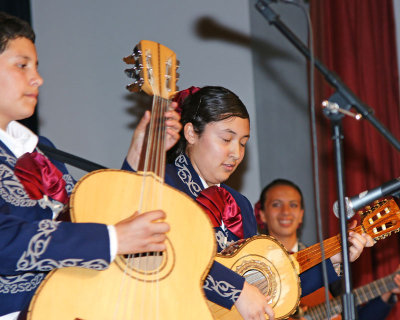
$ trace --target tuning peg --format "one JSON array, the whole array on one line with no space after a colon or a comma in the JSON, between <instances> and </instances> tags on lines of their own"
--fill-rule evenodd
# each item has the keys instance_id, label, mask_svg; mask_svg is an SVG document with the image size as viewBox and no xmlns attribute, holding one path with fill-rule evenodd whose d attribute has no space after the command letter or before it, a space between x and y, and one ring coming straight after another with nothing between
<instances>
[{"instance_id":1,"label":"tuning peg","mask_svg":"<svg viewBox=\"0 0 400 320\"><path fill-rule=\"evenodd\" d=\"M134 69L135 67L138 71L139 70L143 69L143 65L141 64L139 60L136 60L134 65Z\"/></svg>"},{"instance_id":2,"label":"tuning peg","mask_svg":"<svg viewBox=\"0 0 400 320\"><path fill-rule=\"evenodd\" d=\"M176 63L176 68L177 70L180 66L180 62L177 58Z\"/></svg>"},{"instance_id":3,"label":"tuning peg","mask_svg":"<svg viewBox=\"0 0 400 320\"><path fill-rule=\"evenodd\" d=\"M127 90L129 90L131 92L138 92L140 91L143 84L143 79L139 79L141 80L138 80L131 84L126 86Z\"/></svg>"},{"instance_id":4,"label":"tuning peg","mask_svg":"<svg viewBox=\"0 0 400 320\"><path fill-rule=\"evenodd\" d=\"M368 211L372 208L369 206L367 206L364 208Z\"/></svg>"},{"instance_id":5,"label":"tuning peg","mask_svg":"<svg viewBox=\"0 0 400 320\"><path fill-rule=\"evenodd\" d=\"M125 73L128 77L137 79L140 74L140 71L139 73L136 67L132 67L134 68L125 69L124 71Z\"/></svg>"},{"instance_id":6,"label":"tuning peg","mask_svg":"<svg viewBox=\"0 0 400 320\"><path fill-rule=\"evenodd\" d=\"M180 74L178 73L176 73L175 77L176 75L176 80L177 82L180 78Z\"/></svg>"},{"instance_id":7,"label":"tuning peg","mask_svg":"<svg viewBox=\"0 0 400 320\"><path fill-rule=\"evenodd\" d=\"M139 46L135 46L133 50L133 54L136 58L140 58L141 54L142 56L142 51L137 47Z\"/></svg>"},{"instance_id":8,"label":"tuning peg","mask_svg":"<svg viewBox=\"0 0 400 320\"><path fill-rule=\"evenodd\" d=\"M126 64L133 64L137 61L135 59L131 54L130 56L124 57L123 60Z\"/></svg>"}]
</instances>

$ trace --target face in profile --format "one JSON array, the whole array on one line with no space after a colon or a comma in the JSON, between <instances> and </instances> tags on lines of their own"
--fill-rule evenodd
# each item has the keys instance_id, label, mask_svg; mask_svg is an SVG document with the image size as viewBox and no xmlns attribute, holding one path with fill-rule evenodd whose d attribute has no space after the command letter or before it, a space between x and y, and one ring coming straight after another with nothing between
<instances>
[{"instance_id":1,"label":"face in profile","mask_svg":"<svg viewBox=\"0 0 400 320\"><path fill-rule=\"evenodd\" d=\"M229 177L236 169L243 159L245 152L245 147L250 135L250 129L249 120L238 117L231 117L224 120L208 123L202 133L198 134L194 131L192 123L187 123L184 128L184 132L187 143L186 151L196 172L205 180L208 186L215 185L226 181Z\"/></svg>"},{"instance_id":2,"label":"face in profile","mask_svg":"<svg viewBox=\"0 0 400 320\"><path fill-rule=\"evenodd\" d=\"M285 237L296 236L297 229L302 222L304 211L301 205L301 194L294 188L287 185L276 185L267 190L264 206L264 209L260 211L261 220L267 225L270 236L271 235L278 239Z\"/></svg>"},{"instance_id":3,"label":"face in profile","mask_svg":"<svg viewBox=\"0 0 400 320\"><path fill-rule=\"evenodd\" d=\"M7 47L0 55L0 125L2 129L5 129L9 122L13 120L18 120L26 118L33 114L37 101L39 87L43 82L37 70L37 56L35 46L28 38L17 38L9 41Z\"/></svg>"}]
</instances>

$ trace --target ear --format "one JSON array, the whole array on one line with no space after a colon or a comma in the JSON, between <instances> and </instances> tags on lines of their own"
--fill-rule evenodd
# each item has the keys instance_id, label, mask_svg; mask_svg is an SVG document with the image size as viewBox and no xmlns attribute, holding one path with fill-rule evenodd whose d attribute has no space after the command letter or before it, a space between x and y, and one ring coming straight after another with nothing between
<instances>
[{"instance_id":1,"label":"ear","mask_svg":"<svg viewBox=\"0 0 400 320\"><path fill-rule=\"evenodd\" d=\"M299 221L300 219L299 223L303 223L304 209L301 210L300 218Z\"/></svg>"},{"instance_id":2,"label":"ear","mask_svg":"<svg viewBox=\"0 0 400 320\"><path fill-rule=\"evenodd\" d=\"M267 222L264 211L260 209L259 211L259 215L261 220L264 224L267 224Z\"/></svg>"},{"instance_id":3,"label":"ear","mask_svg":"<svg viewBox=\"0 0 400 320\"><path fill-rule=\"evenodd\" d=\"M185 124L184 129L184 134L185 138L189 144L194 144L197 138L197 135L195 131L194 130L193 125L190 121L189 123Z\"/></svg>"}]
</instances>

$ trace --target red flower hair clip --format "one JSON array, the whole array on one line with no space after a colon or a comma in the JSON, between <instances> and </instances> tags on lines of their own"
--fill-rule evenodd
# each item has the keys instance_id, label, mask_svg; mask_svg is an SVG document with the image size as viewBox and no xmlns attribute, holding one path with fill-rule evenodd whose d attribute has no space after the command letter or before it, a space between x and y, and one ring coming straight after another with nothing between
<instances>
[{"instance_id":1,"label":"red flower hair clip","mask_svg":"<svg viewBox=\"0 0 400 320\"><path fill-rule=\"evenodd\" d=\"M256 221L257 225L260 230L265 229L266 224L262 221L261 216L261 205L259 200L254 206L254 211L256 219Z\"/></svg>"},{"instance_id":2,"label":"red flower hair clip","mask_svg":"<svg viewBox=\"0 0 400 320\"><path fill-rule=\"evenodd\" d=\"M177 102L178 104L177 108L174 110L180 114L182 114L182 105L185 99L189 96L195 93L201 89L200 87L198 87L192 86L184 90L177 92L172 101Z\"/></svg>"}]
</instances>

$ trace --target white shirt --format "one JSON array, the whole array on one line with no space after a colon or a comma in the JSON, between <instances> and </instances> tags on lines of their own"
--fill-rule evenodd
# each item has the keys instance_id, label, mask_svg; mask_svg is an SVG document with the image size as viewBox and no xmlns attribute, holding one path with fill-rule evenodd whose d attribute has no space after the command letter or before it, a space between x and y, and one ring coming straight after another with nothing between
<instances>
[{"instance_id":1,"label":"white shirt","mask_svg":"<svg viewBox=\"0 0 400 320\"><path fill-rule=\"evenodd\" d=\"M11 121L7 127L6 131L0 129L0 139L13 153L17 158L21 156L27 152L31 152L35 149L38 142L38 136L36 135L30 130L18 122L16 121Z\"/></svg>"}]
</instances>

